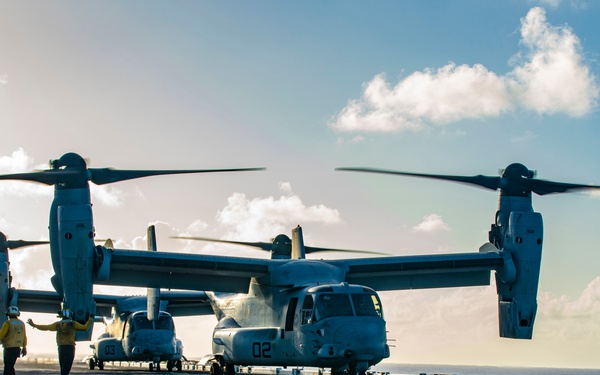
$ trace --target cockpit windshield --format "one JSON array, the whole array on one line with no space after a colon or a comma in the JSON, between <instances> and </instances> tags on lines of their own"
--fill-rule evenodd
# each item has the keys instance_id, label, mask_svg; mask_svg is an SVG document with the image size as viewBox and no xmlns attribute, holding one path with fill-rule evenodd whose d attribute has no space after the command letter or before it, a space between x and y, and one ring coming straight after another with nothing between
<instances>
[{"instance_id":1,"label":"cockpit windshield","mask_svg":"<svg viewBox=\"0 0 600 375\"><path fill-rule=\"evenodd\" d=\"M353 313L348 294L322 294L317 299L315 311L316 319L319 320L334 316L352 316Z\"/></svg>"},{"instance_id":2,"label":"cockpit windshield","mask_svg":"<svg viewBox=\"0 0 600 375\"><path fill-rule=\"evenodd\" d=\"M376 295L372 294L368 294L351 294L352 299L355 309L357 316L378 316L383 318L383 315L380 302Z\"/></svg>"},{"instance_id":3,"label":"cockpit windshield","mask_svg":"<svg viewBox=\"0 0 600 375\"><path fill-rule=\"evenodd\" d=\"M380 302L376 294L366 293L324 293L317 296L314 311L314 321L318 321L327 318L337 316L371 316L384 318ZM310 310L303 306L303 324L310 322Z\"/></svg>"},{"instance_id":4,"label":"cockpit windshield","mask_svg":"<svg viewBox=\"0 0 600 375\"><path fill-rule=\"evenodd\" d=\"M136 330L145 329L153 329L153 325L152 322L148 320L146 316L135 316L133 320L134 329Z\"/></svg>"},{"instance_id":5,"label":"cockpit windshield","mask_svg":"<svg viewBox=\"0 0 600 375\"><path fill-rule=\"evenodd\" d=\"M172 318L167 315L161 315L155 322L151 321L144 315L138 315L133 317L132 322L132 327L131 331L139 330L144 329L150 330L154 329L159 330L168 330L172 331L174 330Z\"/></svg>"}]
</instances>

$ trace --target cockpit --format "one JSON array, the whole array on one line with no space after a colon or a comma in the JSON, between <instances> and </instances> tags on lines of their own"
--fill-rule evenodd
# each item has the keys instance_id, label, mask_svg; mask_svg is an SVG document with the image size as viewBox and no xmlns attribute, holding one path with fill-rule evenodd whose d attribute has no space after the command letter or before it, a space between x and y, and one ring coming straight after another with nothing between
<instances>
[{"instance_id":1,"label":"cockpit","mask_svg":"<svg viewBox=\"0 0 600 375\"><path fill-rule=\"evenodd\" d=\"M173 320L170 314L163 312L161 312L157 320L153 321L149 320L145 311L140 312L133 313L128 319L124 331L130 334L138 330L161 330L174 332L174 325Z\"/></svg>"},{"instance_id":2,"label":"cockpit","mask_svg":"<svg viewBox=\"0 0 600 375\"><path fill-rule=\"evenodd\" d=\"M328 285L309 288L302 302L301 313L302 325L316 322L330 317L343 316L376 317L383 318L383 312L381 302L376 292L371 288L355 285L342 284L333 286Z\"/></svg>"}]
</instances>

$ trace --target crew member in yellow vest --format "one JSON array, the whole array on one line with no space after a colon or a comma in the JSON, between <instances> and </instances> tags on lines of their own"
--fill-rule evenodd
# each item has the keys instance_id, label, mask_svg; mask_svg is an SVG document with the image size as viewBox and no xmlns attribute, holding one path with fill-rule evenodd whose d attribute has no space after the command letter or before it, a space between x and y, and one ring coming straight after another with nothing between
<instances>
[{"instance_id":1,"label":"crew member in yellow vest","mask_svg":"<svg viewBox=\"0 0 600 375\"><path fill-rule=\"evenodd\" d=\"M21 314L16 306L9 306L6 312L8 319L5 321L0 329L0 339L4 348L3 356L4 366L4 375L15 375L15 371L14 367L17 360L21 355L25 356L27 352L26 348L27 342L26 332L24 323L17 317Z\"/></svg>"},{"instance_id":2,"label":"crew member in yellow vest","mask_svg":"<svg viewBox=\"0 0 600 375\"><path fill-rule=\"evenodd\" d=\"M56 339L58 347L58 356L61 375L68 375L71 369L75 354L75 335L76 331L85 331L89 328L93 321L91 316L86 323L82 324L73 320L71 311L67 308L63 308L60 312L58 317L61 317L61 320L50 324L42 325L35 324L32 319L28 319L27 322L31 326L40 330L51 331L56 331Z\"/></svg>"}]
</instances>

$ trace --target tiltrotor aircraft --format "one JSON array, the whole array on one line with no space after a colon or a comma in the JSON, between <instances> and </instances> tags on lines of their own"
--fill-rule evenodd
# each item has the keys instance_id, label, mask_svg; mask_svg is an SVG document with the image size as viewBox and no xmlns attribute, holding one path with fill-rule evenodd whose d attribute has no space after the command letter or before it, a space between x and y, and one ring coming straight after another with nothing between
<instances>
[{"instance_id":1,"label":"tiltrotor aircraft","mask_svg":"<svg viewBox=\"0 0 600 375\"><path fill-rule=\"evenodd\" d=\"M87 168L86 162L79 154L67 153L58 159L49 161L51 169L37 172L0 175L0 180L23 180L55 186L54 199L50 209L49 232L51 259L55 274L51 279L52 284L57 293L63 298L64 304L73 311L75 320L85 322L90 315L96 313L92 294L92 286L95 279L100 280L107 278L108 267L110 260L103 262L103 256L110 257L110 253L100 252L93 242L95 234L89 185L88 181L100 185L144 177L163 175L263 170L265 168L249 168L186 170L121 170L110 168ZM77 338L81 340L90 340L92 331L77 332ZM10 300L2 299L0 308L5 309ZM6 288L0 292L0 296L7 296L9 292Z\"/></svg>"},{"instance_id":2,"label":"tiltrotor aircraft","mask_svg":"<svg viewBox=\"0 0 600 375\"><path fill-rule=\"evenodd\" d=\"M197 315L202 308L210 310L210 306L206 302L206 296L204 292L163 292L158 288L148 288L146 296L119 297L109 296L93 296L97 306L112 306L110 320L103 319L106 326L105 332L91 345L93 352L92 356L87 359L88 368L92 370L96 367L103 371L105 362L147 362L150 370L160 370L160 363L165 361L168 372L175 369L182 371L183 346L182 341L176 338L175 326L172 316ZM147 236L149 251L157 251L155 230L154 226L149 226ZM104 248L112 248L111 242L107 241Z\"/></svg>"},{"instance_id":3,"label":"tiltrotor aircraft","mask_svg":"<svg viewBox=\"0 0 600 375\"><path fill-rule=\"evenodd\" d=\"M198 291L162 291L157 288L148 288L146 295L131 296L96 294L92 296L96 309L95 321L105 323L105 330L90 347L94 353L86 358L90 370L97 368L103 371L105 362L147 362L150 370L160 370L160 363L165 361L168 372L174 369L182 371L183 343L176 338L175 325L172 316L188 316L213 313L205 293ZM8 296L11 305L18 306L21 311L53 313L63 300L56 291L41 291L10 288L10 273L8 269L8 249L14 250L21 247L47 244L47 241L9 241L0 231L0 264L7 273L9 282ZM156 252L156 239L153 225L148 230L148 249ZM112 248L112 241L108 240L103 247Z\"/></svg>"},{"instance_id":4,"label":"tiltrotor aircraft","mask_svg":"<svg viewBox=\"0 0 600 375\"><path fill-rule=\"evenodd\" d=\"M521 164L513 164L506 168L501 177L464 177L419 175L477 184L500 192L499 208L490 235L490 241L477 252L465 253L327 260L307 259L305 254L319 250L304 245L301 227L294 228L291 239L283 235L277 236L272 244L256 243L252 245L271 251L272 259L259 259L137 250L122 250L93 245L88 239L93 237L87 180L53 182L57 192L51 216L69 224L58 226L51 240L53 259L64 273L67 268L77 277L82 289L91 290L93 284L182 289L204 291L218 321L213 333L213 375L235 373L236 365L301 366L331 368L332 374L362 374L389 355L383 310L377 292L392 290L489 285L491 270L496 274L500 336L519 339L531 339L537 304L536 299L543 240L542 215L533 211L531 193L544 194L599 187L538 180ZM90 294L81 294L81 298L69 300L72 309L81 309L80 317L95 308ZM82 162L76 163L63 163L65 172L85 176L94 173ZM90 266L78 269L73 259L81 253L86 254ZM29 174L27 180L42 181ZM13 179L19 179L19 175L9 175ZM77 238L79 243L67 244Z\"/></svg>"}]
</instances>

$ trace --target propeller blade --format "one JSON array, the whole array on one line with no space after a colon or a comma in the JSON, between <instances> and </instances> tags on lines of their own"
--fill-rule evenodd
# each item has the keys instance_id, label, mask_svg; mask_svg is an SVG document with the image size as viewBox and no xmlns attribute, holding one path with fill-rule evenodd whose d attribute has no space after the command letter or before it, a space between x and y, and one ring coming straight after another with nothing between
<instances>
[{"instance_id":1,"label":"propeller blade","mask_svg":"<svg viewBox=\"0 0 600 375\"><path fill-rule=\"evenodd\" d=\"M223 240L211 238L203 237L195 237L177 236L173 236L169 238L192 240L197 240L202 241L222 243L240 245L245 246L256 247L260 249L265 251L269 251L273 250L274 244L265 242L249 242L237 241Z\"/></svg>"},{"instance_id":2,"label":"propeller blade","mask_svg":"<svg viewBox=\"0 0 600 375\"><path fill-rule=\"evenodd\" d=\"M88 168L91 175L90 181L98 185L146 177L153 176L178 174L205 173L226 172L247 171L258 171L267 169L265 168L242 168L220 169L187 170L119 170L111 168Z\"/></svg>"},{"instance_id":3,"label":"propeller blade","mask_svg":"<svg viewBox=\"0 0 600 375\"><path fill-rule=\"evenodd\" d=\"M460 176L429 174L413 173L370 168L336 168L336 170L378 173L447 180L457 182L471 184L493 190L501 189L506 195L526 196L533 192L539 195L568 192L572 190L600 189L600 186L596 185L575 184L535 179L534 177L535 173L519 163L513 163L503 170L501 177L493 177L480 175L472 176Z\"/></svg>"},{"instance_id":4,"label":"propeller blade","mask_svg":"<svg viewBox=\"0 0 600 375\"><path fill-rule=\"evenodd\" d=\"M48 185L52 185L63 182L67 180L77 176L81 174L81 171L69 170L64 170L60 169L58 170L48 170L37 172L20 173L12 174L0 175L0 180L21 180L35 182L44 184Z\"/></svg>"},{"instance_id":5,"label":"propeller blade","mask_svg":"<svg viewBox=\"0 0 600 375\"><path fill-rule=\"evenodd\" d=\"M110 168L87 168L86 160L76 153L68 153L56 160L49 161L51 169L37 172L20 173L12 174L0 175L0 180L19 180L30 181L50 185L60 184L71 187L86 187L88 180L98 185L145 177L163 175L197 173L233 172L244 171L254 171L265 170L266 168L242 168L220 169L184 170L121 170Z\"/></svg>"},{"instance_id":6,"label":"propeller blade","mask_svg":"<svg viewBox=\"0 0 600 375\"><path fill-rule=\"evenodd\" d=\"M480 175L472 176L462 176L444 175L430 174L414 173L371 168L363 168L348 167L344 168L336 168L336 170L343 171L351 171L398 175L417 177L445 180L476 185L487 189L496 190L500 187L500 177L493 177Z\"/></svg>"},{"instance_id":7,"label":"propeller blade","mask_svg":"<svg viewBox=\"0 0 600 375\"><path fill-rule=\"evenodd\" d=\"M371 251L359 250L341 249L325 248L315 247L305 246L305 253L328 252L344 252L348 253L367 254L384 255L388 255L390 254L379 252Z\"/></svg>"},{"instance_id":8,"label":"propeller blade","mask_svg":"<svg viewBox=\"0 0 600 375\"><path fill-rule=\"evenodd\" d=\"M49 241L34 241L14 240L10 240L6 241L6 247L12 250L23 247L40 245L49 244Z\"/></svg>"},{"instance_id":9,"label":"propeller blade","mask_svg":"<svg viewBox=\"0 0 600 375\"><path fill-rule=\"evenodd\" d=\"M276 251L278 247L285 248L289 251L287 251L288 256L291 252L291 240L285 235L278 235L273 241L272 243L266 242L249 242L224 240L202 237L194 237L174 236L170 238L174 238L192 240L197 240L222 243L256 247L266 251ZM369 254L388 255L384 253L369 251L357 250L339 249L305 246L305 253L328 252L337 252L358 253Z\"/></svg>"},{"instance_id":10,"label":"propeller blade","mask_svg":"<svg viewBox=\"0 0 600 375\"><path fill-rule=\"evenodd\" d=\"M533 179L531 180L527 180L526 184L530 190L534 192L539 195L542 195L558 193L563 193L568 192L572 190L581 190L596 189L600 189L600 186L596 185L591 185L577 184L557 182L542 180Z\"/></svg>"}]
</instances>

